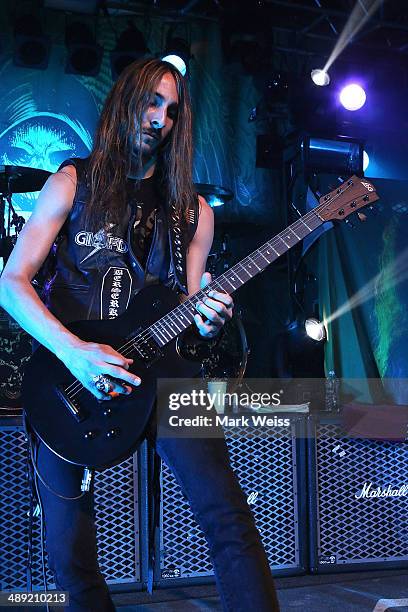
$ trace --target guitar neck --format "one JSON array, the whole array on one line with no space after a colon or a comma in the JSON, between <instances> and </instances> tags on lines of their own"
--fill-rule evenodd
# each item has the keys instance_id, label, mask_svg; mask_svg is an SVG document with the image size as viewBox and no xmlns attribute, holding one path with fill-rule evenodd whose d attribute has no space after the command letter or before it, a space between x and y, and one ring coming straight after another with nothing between
<instances>
[{"instance_id":1,"label":"guitar neck","mask_svg":"<svg viewBox=\"0 0 408 612\"><path fill-rule=\"evenodd\" d=\"M209 291L213 290L231 294L264 269L320 226L324 222L314 211L310 211L232 267L215 279L203 289L199 291L149 327L142 336L146 337L146 331L162 347L188 328L192 323L197 312L197 304L205 299Z\"/></svg>"}]
</instances>

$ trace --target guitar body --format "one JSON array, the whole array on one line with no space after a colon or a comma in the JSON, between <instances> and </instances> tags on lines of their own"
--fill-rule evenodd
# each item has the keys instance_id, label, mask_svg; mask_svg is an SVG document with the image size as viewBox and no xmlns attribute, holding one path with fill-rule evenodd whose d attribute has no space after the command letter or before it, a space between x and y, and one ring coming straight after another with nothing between
<instances>
[{"instance_id":1,"label":"guitar body","mask_svg":"<svg viewBox=\"0 0 408 612\"><path fill-rule=\"evenodd\" d=\"M154 406L157 391L156 382L158 378L187 378L198 375L201 364L188 361L180 356L176 349L176 339L161 348L157 359L150 363L132 354L134 362L129 370L141 377L141 385L134 388L130 396L121 396L108 401L99 401L83 387L74 399L80 405L81 419L76 418L61 399L58 390L75 383L76 379L58 358L44 347L38 348L31 358L26 368L23 384L23 394L24 408L29 421L36 434L54 453L71 463L97 469L103 469L119 463L135 451L139 445ZM177 297L171 290L162 286L152 286L141 291L132 301L124 314L113 320L83 321L67 325L68 329L83 340L112 345L116 350L124 346L127 338L142 330L169 312L179 304Z\"/></svg>"}]
</instances>

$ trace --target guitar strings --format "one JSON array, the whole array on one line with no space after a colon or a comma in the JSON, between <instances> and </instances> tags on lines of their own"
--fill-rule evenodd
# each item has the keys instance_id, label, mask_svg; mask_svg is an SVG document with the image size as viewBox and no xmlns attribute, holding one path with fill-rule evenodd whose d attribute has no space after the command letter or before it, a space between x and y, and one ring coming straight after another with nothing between
<instances>
[{"instance_id":1,"label":"guitar strings","mask_svg":"<svg viewBox=\"0 0 408 612\"><path fill-rule=\"evenodd\" d=\"M159 332L166 327L166 323L162 322L169 313L168 313L139 335L134 337L117 350L125 357L133 352L127 353L128 349L134 348L135 342L147 339L151 333L149 330L154 327L158 328ZM317 216L316 213L325 207L328 203L324 203L317 206L312 210L289 226L285 231L291 228L299 227L299 224L306 225L305 221ZM75 381L64 390L73 398L84 387L80 381ZM200 290L184 303L176 307L172 312L178 309L180 310L187 309L187 313L191 314L188 308L187 302L191 302L192 298L198 301L201 299L200 294L205 295L204 291ZM261 252L262 249L271 248L274 250L273 243L277 244L277 239L282 240L279 234L273 238L258 249L253 253ZM239 266L245 270L243 263L246 259L251 259L252 252L250 255L245 257L244 259L222 275L225 279L228 273L234 273L233 270ZM219 284L219 279L214 279L206 289L210 288ZM173 338L167 339L163 331L162 334L166 340L166 344ZM347 185L342 193L343 193L352 185ZM342 194L334 196L333 202ZM233 287L235 286L226 278L227 282ZM195 309L195 305L192 307ZM79 387L77 392L77 386Z\"/></svg>"},{"instance_id":2,"label":"guitar strings","mask_svg":"<svg viewBox=\"0 0 408 612\"><path fill-rule=\"evenodd\" d=\"M285 242L280 235L284 231L291 230L298 240L297 234L292 230L297 229L301 226L307 225L306 221L316 217L318 212L327 206L327 202L320 204L290 225L277 235L250 254L245 257L239 262L205 287L206 292L214 287L224 289L219 284L219 279L224 278L235 289L233 284L228 280L227 275L231 273L239 277L234 269L241 268L247 273L245 268L243 262L247 260L253 261L252 255L259 253L262 255L262 249L271 248L280 256L279 252L275 250L273 244L277 245L277 240L282 240L287 247ZM173 338L167 339L165 333L161 331L168 328L164 319L171 313L166 313L146 330L135 336L116 350L125 357L131 354L135 343L151 338L151 330L154 326L162 335L166 340L165 344ZM196 303L206 295L203 289L201 289L183 303L177 306L172 312L186 310L181 316L186 317L192 313L189 309L189 305L195 311ZM76 380L64 390L71 399L85 388L80 381ZM351 187L353 183L347 184L342 192L334 196L330 204L334 202ZM192 300L195 300L195 304L192 304ZM313 231L318 228L314 228L310 231ZM268 262L267 266L273 262ZM241 281L243 285L246 281ZM360 199L357 196L356 200ZM263 258L268 261L266 257Z\"/></svg>"}]
</instances>

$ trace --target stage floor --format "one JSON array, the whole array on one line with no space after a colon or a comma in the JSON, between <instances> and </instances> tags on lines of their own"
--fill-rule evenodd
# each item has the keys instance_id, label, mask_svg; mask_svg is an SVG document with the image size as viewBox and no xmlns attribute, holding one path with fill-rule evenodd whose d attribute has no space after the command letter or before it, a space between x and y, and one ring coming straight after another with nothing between
<instances>
[{"instance_id":1,"label":"stage floor","mask_svg":"<svg viewBox=\"0 0 408 612\"><path fill-rule=\"evenodd\" d=\"M390 570L341 574L310 576L312 575L276 579L281 607L281 612L303 611L324 612L375 612L390 610L397 612L408 612L408 570ZM214 585L199 585L201 586L172 588L156 590L152 596L145 593L114 594L114 601L118 612L149 612L164 611L169 612L218 611L222 610Z\"/></svg>"}]
</instances>

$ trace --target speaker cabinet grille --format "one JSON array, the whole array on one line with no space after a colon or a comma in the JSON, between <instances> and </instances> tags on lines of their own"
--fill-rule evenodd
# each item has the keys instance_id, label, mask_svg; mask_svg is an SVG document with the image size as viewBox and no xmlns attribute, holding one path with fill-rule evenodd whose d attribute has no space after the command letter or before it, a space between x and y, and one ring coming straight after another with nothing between
<instances>
[{"instance_id":1,"label":"speaker cabinet grille","mask_svg":"<svg viewBox=\"0 0 408 612\"><path fill-rule=\"evenodd\" d=\"M108 583L140 582L139 546L139 519L137 477L137 457L133 456L114 468L95 474L95 509L100 567ZM0 556L0 586L1 590L22 589L26 588L26 571L28 544L29 506L29 492L26 474L26 453L27 445L22 425L0 425L0 504L1 512L0 527L1 531ZM36 516L33 520L33 550L32 569L33 587L42 588L42 573L40 535L40 518ZM47 570L48 583L52 585L53 577Z\"/></svg>"},{"instance_id":2,"label":"speaker cabinet grille","mask_svg":"<svg viewBox=\"0 0 408 612\"><path fill-rule=\"evenodd\" d=\"M303 488L305 480L299 476L301 445L296 440L300 419L293 419L290 427L276 428L273 437L270 429L255 428L227 428L225 433L232 466L248 499L272 569L281 570L285 573L297 573L303 570L303 551L300 546L299 529L304 516L301 516L305 494ZM204 536L194 518L187 501L169 468L163 463L161 479L162 489L160 544L160 580L166 581L175 578L195 578L213 576L213 570Z\"/></svg>"},{"instance_id":3,"label":"speaker cabinet grille","mask_svg":"<svg viewBox=\"0 0 408 612\"><path fill-rule=\"evenodd\" d=\"M408 453L406 444L361 439L347 438L340 424L326 421L316 422L312 421L309 453L310 461L311 489L310 494L312 538L312 568L316 571L338 570L340 566L356 569L356 563L372 567L376 563L398 566L408 566ZM405 495L387 495L377 496L378 492L405 491Z\"/></svg>"}]
</instances>

